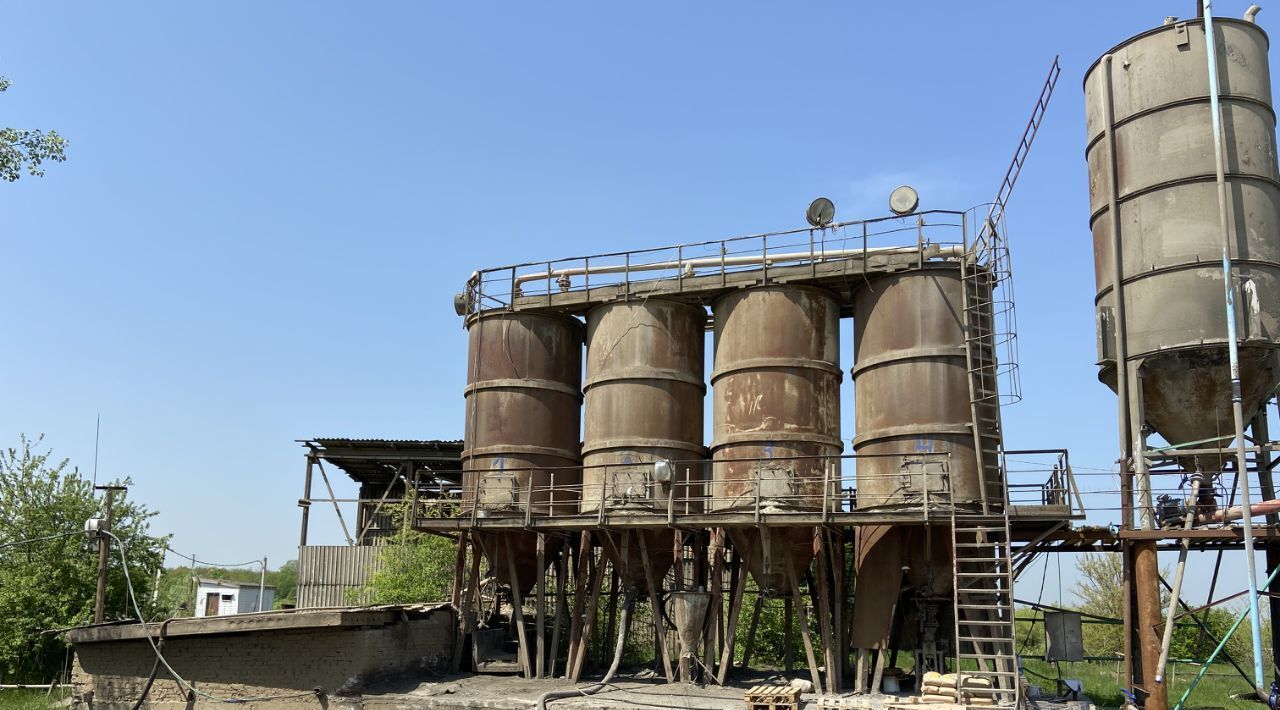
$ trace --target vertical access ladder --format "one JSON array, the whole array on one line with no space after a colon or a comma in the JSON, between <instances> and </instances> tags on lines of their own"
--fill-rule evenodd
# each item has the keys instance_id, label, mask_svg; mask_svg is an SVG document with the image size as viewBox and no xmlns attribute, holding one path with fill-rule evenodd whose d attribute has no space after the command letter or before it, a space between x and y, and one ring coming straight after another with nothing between
<instances>
[{"instance_id":1,"label":"vertical access ladder","mask_svg":"<svg viewBox=\"0 0 1280 710\"><path fill-rule=\"evenodd\" d=\"M1002 446L999 345L1010 342L1013 334L1001 331L999 313L1003 306L997 293L1009 278L1007 248L996 224L988 223L961 262L962 317L974 452L980 485L980 501L957 500L955 488L951 487L951 523L953 566L953 610L958 702L971 698L988 698L1000 705L1018 705L1020 680L1018 671L1013 599L1013 569L1011 564L1008 491L1000 463Z\"/></svg>"},{"instance_id":2,"label":"vertical access ladder","mask_svg":"<svg viewBox=\"0 0 1280 710\"><path fill-rule=\"evenodd\" d=\"M980 224L973 224L974 239L966 232L966 254L961 261L962 321L970 404L970 424L980 486L980 501L957 500L952 487L951 513L957 701L966 702L966 696L990 698L1000 705L1018 705L1020 692L1013 604L1013 568L1011 564L1008 489L1000 463L1003 443L1000 416L1002 377L1008 389L1003 398L1010 403L1019 400L1011 274L1008 245L1003 233L1005 207L1042 122L1061 70L1056 55L994 202Z\"/></svg>"},{"instance_id":3,"label":"vertical access ladder","mask_svg":"<svg viewBox=\"0 0 1280 710\"><path fill-rule=\"evenodd\" d=\"M1019 701L1019 679L1014 621L1013 584L1008 517L968 515L952 511L954 622L956 646L957 700L963 702L965 693L974 698L988 697L1001 705L1017 705Z\"/></svg>"}]
</instances>

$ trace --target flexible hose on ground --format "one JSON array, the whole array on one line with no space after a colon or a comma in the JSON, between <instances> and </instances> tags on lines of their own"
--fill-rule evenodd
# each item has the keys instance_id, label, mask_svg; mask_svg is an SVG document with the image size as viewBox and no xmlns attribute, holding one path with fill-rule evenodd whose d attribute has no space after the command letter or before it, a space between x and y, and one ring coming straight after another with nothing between
<instances>
[{"instance_id":1,"label":"flexible hose on ground","mask_svg":"<svg viewBox=\"0 0 1280 710\"><path fill-rule=\"evenodd\" d=\"M619 633L611 666L603 678L596 684L582 688L547 691L538 698L536 705L537 710L546 710L547 704L553 700L574 697L595 695L607 687L619 668L624 652L631 611L638 593L637 588L628 586L624 594L624 600L619 622Z\"/></svg>"},{"instance_id":2,"label":"flexible hose on ground","mask_svg":"<svg viewBox=\"0 0 1280 710\"><path fill-rule=\"evenodd\" d=\"M132 705L131 710L140 710L143 706L150 692L157 677L161 664L161 655L157 653L152 669L145 683L138 700ZM159 639L156 645L157 651L163 647L166 639L166 634L167 626L173 618L166 618L161 624L159 630ZM144 632L149 633L145 628L144 623Z\"/></svg>"}]
</instances>

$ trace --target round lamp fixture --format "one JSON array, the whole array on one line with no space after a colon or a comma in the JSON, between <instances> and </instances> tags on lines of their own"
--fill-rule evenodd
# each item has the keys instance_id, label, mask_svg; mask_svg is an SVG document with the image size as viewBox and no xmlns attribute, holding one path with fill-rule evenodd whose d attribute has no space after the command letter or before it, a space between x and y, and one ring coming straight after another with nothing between
<instances>
[{"instance_id":1,"label":"round lamp fixture","mask_svg":"<svg viewBox=\"0 0 1280 710\"><path fill-rule=\"evenodd\" d=\"M898 215L905 215L910 214L916 210L919 204L919 196L916 190L910 186L904 185L894 189L891 193L889 199L889 206L891 211Z\"/></svg>"},{"instance_id":2,"label":"round lamp fixture","mask_svg":"<svg viewBox=\"0 0 1280 710\"><path fill-rule=\"evenodd\" d=\"M833 202L827 198L823 197L819 197L811 203L806 213L806 218L809 224L818 228L824 228L828 226L833 222L835 214L835 207Z\"/></svg>"}]
</instances>

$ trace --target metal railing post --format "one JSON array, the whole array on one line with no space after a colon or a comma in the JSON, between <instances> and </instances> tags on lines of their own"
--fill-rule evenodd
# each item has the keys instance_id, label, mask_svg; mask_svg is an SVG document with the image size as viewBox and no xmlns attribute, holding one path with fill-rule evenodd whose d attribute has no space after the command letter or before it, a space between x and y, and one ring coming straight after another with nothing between
<instances>
[{"instance_id":1,"label":"metal railing post","mask_svg":"<svg viewBox=\"0 0 1280 710\"><path fill-rule=\"evenodd\" d=\"M531 527L532 518L533 498L533 488L534 470L528 471L528 477L526 489L525 514L525 528Z\"/></svg>"},{"instance_id":2,"label":"metal railing post","mask_svg":"<svg viewBox=\"0 0 1280 710\"><path fill-rule=\"evenodd\" d=\"M929 476L927 466L923 466L921 471L922 475L922 485L924 522L928 523L930 518L930 503L928 481Z\"/></svg>"},{"instance_id":3,"label":"metal railing post","mask_svg":"<svg viewBox=\"0 0 1280 710\"><path fill-rule=\"evenodd\" d=\"M605 514L605 496L609 470L607 464L604 468L604 474L600 480L600 494L597 521L598 525L603 525Z\"/></svg>"}]
</instances>

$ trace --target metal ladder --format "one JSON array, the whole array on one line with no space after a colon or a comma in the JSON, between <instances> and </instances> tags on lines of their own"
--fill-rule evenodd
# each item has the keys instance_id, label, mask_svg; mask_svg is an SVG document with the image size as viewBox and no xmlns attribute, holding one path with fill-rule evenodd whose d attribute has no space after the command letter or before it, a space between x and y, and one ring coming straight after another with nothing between
<instances>
[{"instance_id":1,"label":"metal ladder","mask_svg":"<svg viewBox=\"0 0 1280 710\"><path fill-rule=\"evenodd\" d=\"M1010 534L1007 516L977 516L954 512L951 518L952 530L955 647L958 701L964 701L962 693L993 698L998 705L1019 705L1019 683L1013 601L1013 577L1009 546ZM965 678L986 678L990 683L990 689L965 688Z\"/></svg>"},{"instance_id":2,"label":"metal ladder","mask_svg":"<svg viewBox=\"0 0 1280 710\"><path fill-rule=\"evenodd\" d=\"M991 698L1001 705L1017 705L1020 699L1013 600L1013 569L1010 557L1008 489L1001 468L1002 439L999 384L1001 373L998 351L1002 336L998 327L996 290L1008 276L1007 248L996 225L990 224L960 264L963 299L962 319L970 400L971 429L980 484L980 510L972 510L973 501L957 499L952 485L951 517L954 605L953 611L958 701L964 702L963 693ZM965 688L965 678L986 678L990 688Z\"/></svg>"},{"instance_id":3,"label":"metal ladder","mask_svg":"<svg viewBox=\"0 0 1280 710\"><path fill-rule=\"evenodd\" d=\"M970 402L970 423L980 479L981 511L986 516L1004 509L1004 487L999 466L1002 437L1000 414L1001 401L999 387L1001 371L997 351L998 342L1002 335L997 332L994 292L1003 277L999 257L986 258L974 251L961 261L963 301L962 321ZM986 249L1002 249L998 235L992 231L993 242Z\"/></svg>"}]
</instances>

